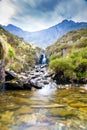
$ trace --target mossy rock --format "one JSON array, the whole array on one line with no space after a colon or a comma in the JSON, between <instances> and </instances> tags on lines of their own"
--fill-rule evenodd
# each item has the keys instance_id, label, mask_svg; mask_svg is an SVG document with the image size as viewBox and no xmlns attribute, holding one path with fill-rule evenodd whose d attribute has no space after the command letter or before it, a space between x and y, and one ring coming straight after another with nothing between
<instances>
[{"instance_id":1,"label":"mossy rock","mask_svg":"<svg viewBox=\"0 0 87 130\"><path fill-rule=\"evenodd\" d=\"M87 98L86 97L84 98L85 97L81 98L78 100L85 103L87 103Z\"/></svg>"},{"instance_id":2,"label":"mossy rock","mask_svg":"<svg viewBox=\"0 0 87 130\"><path fill-rule=\"evenodd\" d=\"M75 116L74 115L73 111L71 111L64 109L51 109L50 112L51 115L59 117L66 117L64 118L69 117Z\"/></svg>"},{"instance_id":3,"label":"mossy rock","mask_svg":"<svg viewBox=\"0 0 87 130\"><path fill-rule=\"evenodd\" d=\"M14 119L13 112L7 111L1 114L0 115L1 119L0 117L0 122L13 123L14 123Z\"/></svg>"},{"instance_id":4,"label":"mossy rock","mask_svg":"<svg viewBox=\"0 0 87 130\"><path fill-rule=\"evenodd\" d=\"M70 104L71 107L78 108L83 107L87 107L87 104L81 103L77 103L73 104Z\"/></svg>"},{"instance_id":5,"label":"mossy rock","mask_svg":"<svg viewBox=\"0 0 87 130\"><path fill-rule=\"evenodd\" d=\"M33 112L33 108L32 110L31 108L27 106L24 106L22 107L16 111L16 115L19 115L31 113Z\"/></svg>"},{"instance_id":6,"label":"mossy rock","mask_svg":"<svg viewBox=\"0 0 87 130\"><path fill-rule=\"evenodd\" d=\"M87 113L87 106L86 108L82 107L84 108L79 108L80 111L85 112Z\"/></svg>"}]
</instances>

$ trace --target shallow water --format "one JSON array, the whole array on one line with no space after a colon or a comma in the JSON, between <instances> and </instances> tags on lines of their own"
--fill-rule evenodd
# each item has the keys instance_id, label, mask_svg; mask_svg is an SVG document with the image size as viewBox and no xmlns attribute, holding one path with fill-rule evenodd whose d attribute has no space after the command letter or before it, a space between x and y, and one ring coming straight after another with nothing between
<instances>
[{"instance_id":1,"label":"shallow water","mask_svg":"<svg viewBox=\"0 0 87 130\"><path fill-rule=\"evenodd\" d=\"M47 86L44 88L39 90L25 91L8 91L0 92L0 130L87 130L87 90L85 90L81 88L75 87L67 89L58 89L50 88Z\"/></svg>"}]
</instances>

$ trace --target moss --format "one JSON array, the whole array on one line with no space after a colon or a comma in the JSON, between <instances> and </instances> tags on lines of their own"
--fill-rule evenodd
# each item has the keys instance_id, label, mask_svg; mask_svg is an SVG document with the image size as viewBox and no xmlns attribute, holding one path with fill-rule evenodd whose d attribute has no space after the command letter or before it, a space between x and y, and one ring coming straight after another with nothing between
<instances>
[{"instance_id":1,"label":"moss","mask_svg":"<svg viewBox=\"0 0 87 130\"><path fill-rule=\"evenodd\" d=\"M63 117L71 117L75 115L73 112L74 111L70 111L65 109L51 109L50 112L50 114L54 115L52 116Z\"/></svg>"},{"instance_id":2,"label":"moss","mask_svg":"<svg viewBox=\"0 0 87 130\"><path fill-rule=\"evenodd\" d=\"M87 107L87 104L81 103L77 103L73 104L70 104L71 107L79 108L83 107Z\"/></svg>"}]
</instances>

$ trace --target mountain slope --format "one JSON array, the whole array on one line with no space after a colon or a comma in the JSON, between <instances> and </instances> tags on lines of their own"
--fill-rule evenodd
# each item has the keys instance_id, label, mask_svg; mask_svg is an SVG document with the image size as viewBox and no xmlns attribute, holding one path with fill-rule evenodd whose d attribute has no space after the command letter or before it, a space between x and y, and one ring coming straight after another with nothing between
<instances>
[{"instance_id":1,"label":"mountain slope","mask_svg":"<svg viewBox=\"0 0 87 130\"><path fill-rule=\"evenodd\" d=\"M5 52L6 53L7 51L5 62L6 62L5 66L7 70L8 69L14 70L19 72L22 71L29 69L29 67L34 65L36 61L35 62L36 54L36 49L35 49L28 43L23 40L23 38L19 38L19 37L8 32L1 27L0 28L0 41L5 47L4 46Z\"/></svg>"},{"instance_id":2,"label":"mountain slope","mask_svg":"<svg viewBox=\"0 0 87 130\"><path fill-rule=\"evenodd\" d=\"M53 44L47 47L46 50L47 55L51 56L52 55L56 53L63 52L64 49L67 51L72 49L75 44L76 46L78 42L79 44L82 40L87 39L87 29L80 29L78 30L74 30L69 32L64 35Z\"/></svg>"},{"instance_id":3,"label":"mountain slope","mask_svg":"<svg viewBox=\"0 0 87 130\"><path fill-rule=\"evenodd\" d=\"M79 83L87 83L87 29L79 29L81 30L71 31L69 32L62 37L54 44L48 47L47 46L46 52L50 57L49 68L54 71L55 75L54 79L57 80L58 83L70 83L74 82Z\"/></svg>"},{"instance_id":4,"label":"mountain slope","mask_svg":"<svg viewBox=\"0 0 87 130\"><path fill-rule=\"evenodd\" d=\"M11 33L12 33L20 37L23 37L25 41L32 43L40 47L43 47L44 48L56 42L58 38L59 38L63 35L71 30L75 30L83 28L87 28L87 23L83 22L77 23L79 22L75 23L76 22L69 20L71 21L65 20L60 23L54 26L44 30L35 32L30 32L24 31L21 29L15 26L10 24L6 26L4 26L4 30L5 29Z\"/></svg>"}]
</instances>

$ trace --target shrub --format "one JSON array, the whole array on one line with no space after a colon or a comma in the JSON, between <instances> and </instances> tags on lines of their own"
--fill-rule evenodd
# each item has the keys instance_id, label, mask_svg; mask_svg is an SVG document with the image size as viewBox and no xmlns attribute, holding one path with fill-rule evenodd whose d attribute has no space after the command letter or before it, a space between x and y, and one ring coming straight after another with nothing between
<instances>
[{"instance_id":1,"label":"shrub","mask_svg":"<svg viewBox=\"0 0 87 130\"><path fill-rule=\"evenodd\" d=\"M87 47L87 38L85 37L83 38L82 38L76 43L75 47L80 48L82 48Z\"/></svg>"},{"instance_id":2,"label":"shrub","mask_svg":"<svg viewBox=\"0 0 87 130\"><path fill-rule=\"evenodd\" d=\"M71 64L68 59L64 58L59 58L61 59L57 59L50 61L49 65L50 69L53 69L55 71L65 71L67 69L71 68Z\"/></svg>"},{"instance_id":3,"label":"shrub","mask_svg":"<svg viewBox=\"0 0 87 130\"><path fill-rule=\"evenodd\" d=\"M76 68L77 73L78 72L82 72L83 73L87 71L87 59L82 59L78 64Z\"/></svg>"},{"instance_id":4,"label":"shrub","mask_svg":"<svg viewBox=\"0 0 87 130\"><path fill-rule=\"evenodd\" d=\"M10 58L15 57L15 52L13 47L9 44L8 45L8 55Z\"/></svg>"},{"instance_id":5,"label":"shrub","mask_svg":"<svg viewBox=\"0 0 87 130\"><path fill-rule=\"evenodd\" d=\"M61 52L53 54L50 58L50 60L53 60L61 57Z\"/></svg>"}]
</instances>

